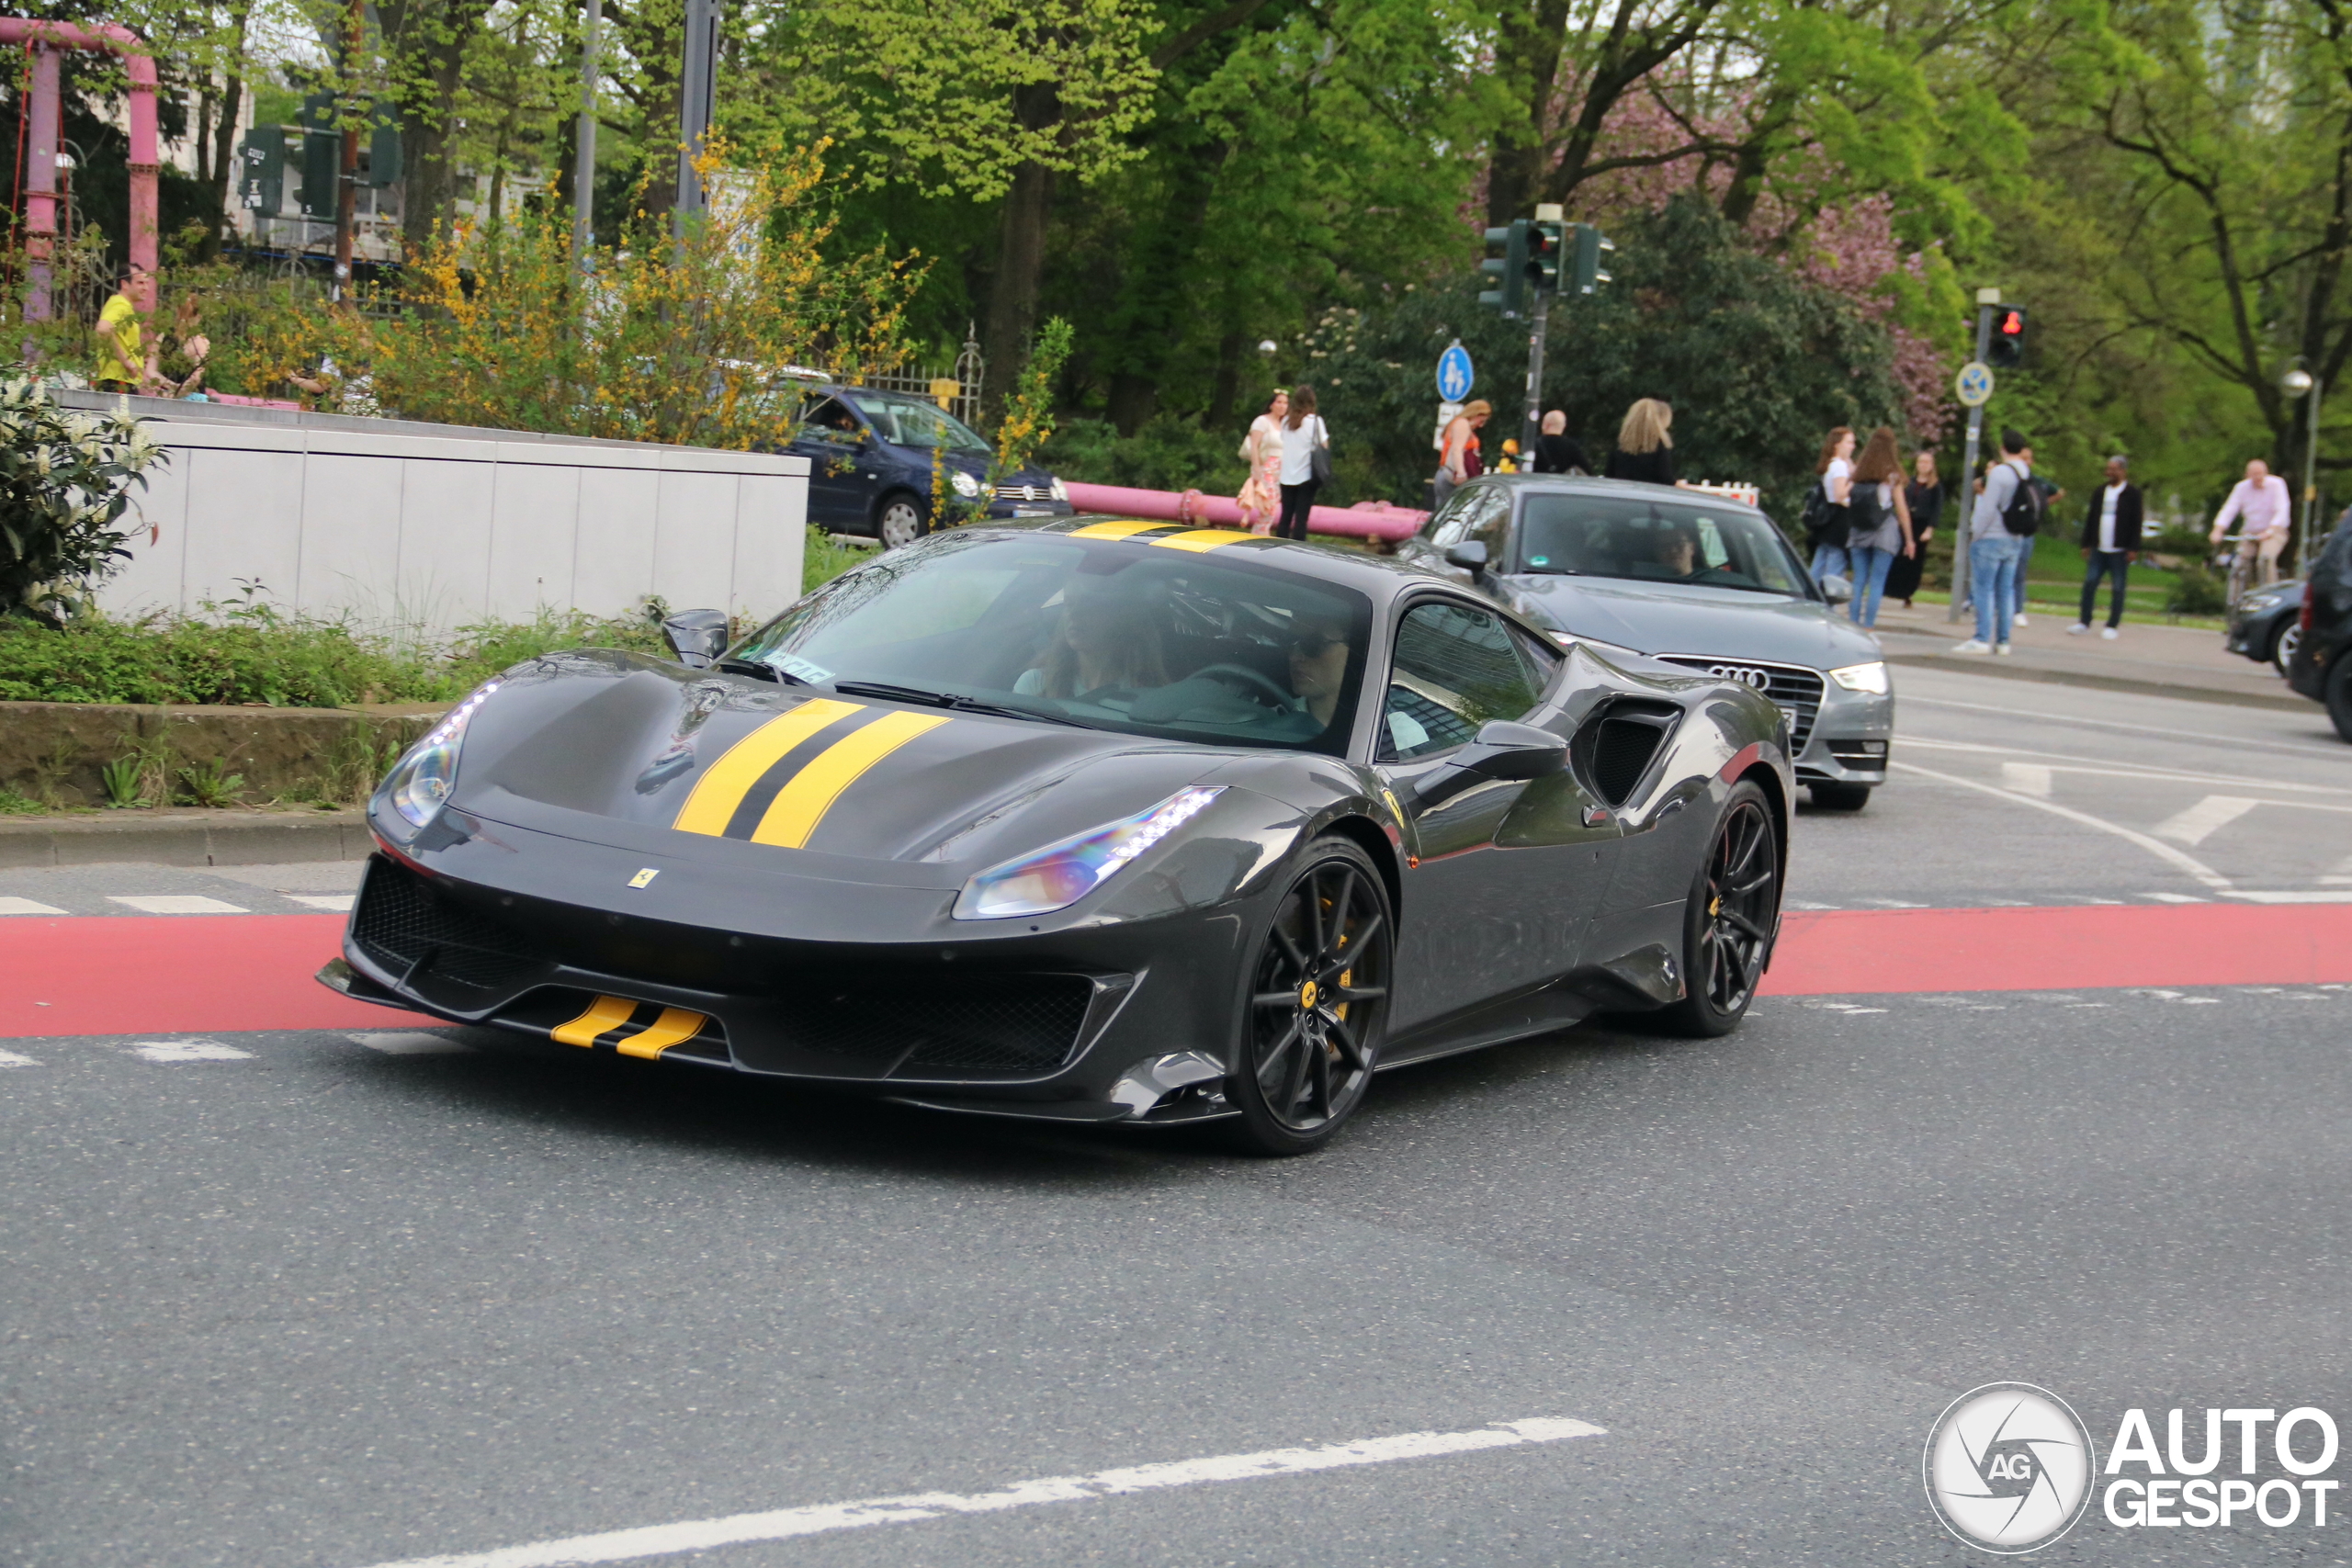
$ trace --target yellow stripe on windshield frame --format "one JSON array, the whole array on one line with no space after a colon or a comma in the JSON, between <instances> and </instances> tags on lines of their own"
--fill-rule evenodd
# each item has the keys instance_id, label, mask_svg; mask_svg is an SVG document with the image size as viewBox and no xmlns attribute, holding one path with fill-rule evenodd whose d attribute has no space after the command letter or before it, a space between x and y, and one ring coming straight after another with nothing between
<instances>
[{"instance_id":1,"label":"yellow stripe on windshield frame","mask_svg":"<svg viewBox=\"0 0 2352 1568\"><path fill-rule=\"evenodd\" d=\"M1148 541L1151 546L1196 552L1205 552L1234 544L1258 539L1263 536L1246 532L1222 529L1197 529Z\"/></svg>"},{"instance_id":2,"label":"yellow stripe on windshield frame","mask_svg":"<svg viewBox=\"0 0 2352 1568\"><path fill-rule=\"evenodd\" d=\"M1120 520L1095 524L1073 530L1069 537L1119 539L1157 529L1182 525L1170 520Z\"/></svg>"},{"instance_id":3,"label":"yellow stripe on windshield frame","mask_svg":"<svg viewBox=\"0 0 2352 1568\"><path fill-rule=\"evenodd\" d=\"M671 826L677 830L721 837L752 786L790 750L832 723L863 710L864 705L818 697L760 726L725 752L705 771Z\"/></svg>"},{"instance_id":4,"label":"yellow stripe on windshield frame","mask_svg":"<svg viewBox=\"0 0 2352 1568\"><path fill-rule=\"evenodd\" d=\"M752 841L782 847L803 848L834 801L849 786L888 754L924 733L950 721L948 716L892 711L846 736L808 762L778 791L752 836Z\"/></svg>"}]
</instances>

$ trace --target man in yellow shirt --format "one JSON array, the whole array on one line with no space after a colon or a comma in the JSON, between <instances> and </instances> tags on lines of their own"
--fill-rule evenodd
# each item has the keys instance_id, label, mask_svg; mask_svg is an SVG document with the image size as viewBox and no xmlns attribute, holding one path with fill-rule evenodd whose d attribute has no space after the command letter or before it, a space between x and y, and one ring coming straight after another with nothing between
<instances>
[{"instance_id":1,"label":"man in yellow shirt","mask_svg":"<svg viewBox=\"0 0 2352 1568\"><path fill-rule=\"evenodd\" d=\"M126 265L120 271L117 290L102 308L96 328L99 340L96 383L100 390L114 392L136 392L143 378L143 343L136 299L137 269Z\"/></svg>"}]
</instances>

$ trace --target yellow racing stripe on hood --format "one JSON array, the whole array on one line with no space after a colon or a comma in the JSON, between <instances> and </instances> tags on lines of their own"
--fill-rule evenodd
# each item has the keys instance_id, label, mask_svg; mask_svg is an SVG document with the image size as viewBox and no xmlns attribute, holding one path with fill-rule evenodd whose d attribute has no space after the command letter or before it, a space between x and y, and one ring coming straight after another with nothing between
<instances>
[{"instance_id":1,"label":"yellow racing stripe on hood","mask_svg":"<svg viewBox=\"0 0 2352 1568\"><path fill-rule=\"evenodd\" d=\"M1228 545L1254 540L1262 536L1247 532L1221 529L1198 529L1148 541L1152 546L1197 552L1213 550Z\"/></svg>"},{"instance_id":2,"label":"yellow racing stripe on hood","mask_svg":"<svg viewBox=\"0 0 2352 1568\"><path fill-rule=\"evenodd\" d=\"M892 711L855 730L820 753L782 786L752 835L752 841L783 847L804 848L823 817L842 792L888 754L922 734L949 721L948 716Z\"/></svg>"},{"instance_id":3,"label":"yellow racing stripe on hood","mask_svg":"<svg viewBox=\"0 0 2352 1568\"><path fill-rule=\"evenodd\" d=\"M1121 520L1095 524L1073 530L1069 536L1082 538L1121 539L1155 529L1166 528L1178 525L1167 520Z\"/></svg>"},{"instance_id":4,"label":"yellow racing stripe on hood","mask_svg":"<svg viewBox=\"0 0 2352 1568\"><path fill-rule=\"evenodd\" d=\"M748 793L788 751L831 724L862 710L864 705L822 698L810 700L759 727L735 744L705 771L671 826L679 830L720 837Z\"/></svg>"}]
</instances>

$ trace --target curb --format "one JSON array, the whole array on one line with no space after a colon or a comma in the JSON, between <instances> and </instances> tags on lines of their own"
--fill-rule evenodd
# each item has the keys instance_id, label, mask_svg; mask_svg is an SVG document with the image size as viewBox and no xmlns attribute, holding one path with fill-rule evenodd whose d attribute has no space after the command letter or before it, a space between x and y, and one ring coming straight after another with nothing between
<instances>
[{"instance_id":1,"label":"curb","mask_svg":"<svg viewBox=\"0 0 2352 1568\"><path fill-rule=\"evenodd\" d=\"M0 819L0 869L50 868L130 862L182 866L236 865L364 859L373 848L364 812L356 809L318 813L194 811L87 818Z\"/></svg>"},{"instance_id":2,"label":"curb","mask_svg":"<svg viewBox=\"0 0 2352 1568\"><path fill-rule=\"evenodd\" d=\"M2316 712L2320 705L2298 695L2234 691L2169 682L2045 670L1998 663L1984 658L1969 659L1929 654L1888 654L1885 661L1893 665L1949 671L2012 681L2071 686L2245 707L2248 706L2300 713Z\"/></svg>"}]
</instances>

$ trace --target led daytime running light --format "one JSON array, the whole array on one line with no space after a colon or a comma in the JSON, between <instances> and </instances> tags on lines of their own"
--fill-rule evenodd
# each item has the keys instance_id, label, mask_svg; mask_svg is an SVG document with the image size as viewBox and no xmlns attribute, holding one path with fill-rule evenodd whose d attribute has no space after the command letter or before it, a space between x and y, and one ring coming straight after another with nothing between
<instances>
[{"instance_id":1,"label":"led daytime running light","mask_svg":"<svg viewBox=\"0 0 2352 1568\"><path fill-rule=\"evenodd\" d=\"M384 782L382 795L401 819L419 831L436 817L453 790L459 747L472 715L503 682L493 680L479 688L449 713L409 751Z\"/></svg>"},{"instance_id":2,"label":"led daytime running light","mask_svg":"<svg viewBox=\"0 0 2352 1568\"><path fill-rule=\"evenodd\" d=\"M1874 694L1886 694L1890 689L1888 668L1883 661L1873 661L1829 671L1830 678L1846 690Z\"/></svg>"},{"instance_id":3,"label":"led daytime running light","mask_svg":"<svg viewBox=\"0 0 2352 1568\"><path fill-rule=\"evenodd\" d=\"M971 878L957 901L953 914L958 919L992 919L1052 912L1071 906L1208 806L1222 791L1223 786L1196 786L1182 791L1150 810L1065 840L1028 856L994 867Z\"/></svg>"}]
</instances>

